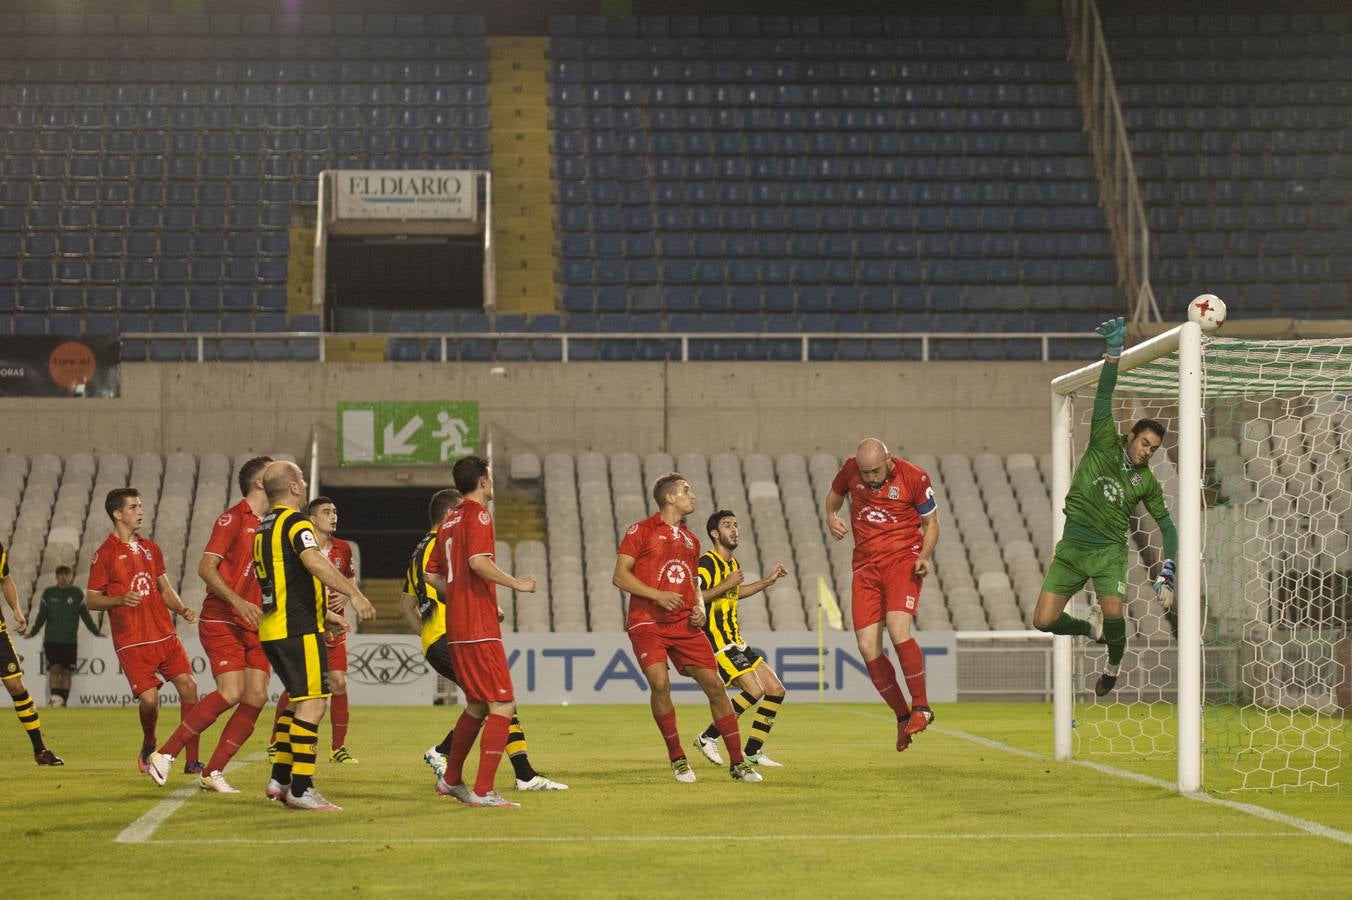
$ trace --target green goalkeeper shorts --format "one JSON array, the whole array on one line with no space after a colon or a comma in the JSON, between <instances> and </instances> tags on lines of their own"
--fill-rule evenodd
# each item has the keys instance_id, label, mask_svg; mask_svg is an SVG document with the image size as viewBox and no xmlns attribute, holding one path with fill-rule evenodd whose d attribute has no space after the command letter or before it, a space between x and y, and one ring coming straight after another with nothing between
<instances>
[{"instance_id":1,"label":"green goalkeeper shorts","mask_svg":"<svg viewBox=\"0 0 1352 900\"><path fill-rule=\"evenodd\" d=\"M1077 593L1087 582L1092 580L1095 594L1100 598L1105 596L1124 597L1126 588L1127 548L1125 543L1110 545L1094 545L1063 539L1056 544L1054 555L1042 585L1043 591L1068 597Z\"/></svg>"}]
</instances>

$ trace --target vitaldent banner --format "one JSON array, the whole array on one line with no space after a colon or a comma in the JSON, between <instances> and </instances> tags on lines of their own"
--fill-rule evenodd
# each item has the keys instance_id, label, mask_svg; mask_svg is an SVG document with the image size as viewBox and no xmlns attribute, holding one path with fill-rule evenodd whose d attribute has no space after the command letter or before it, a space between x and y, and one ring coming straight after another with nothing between
<instances>
[{"instance_id":1,"label":"vitaldent banner","mask_svg":"<svg viewBox=\"0 0 1352 900\"><path fill-rule=\"evenodd\" d=\"M646 703L646 686L625 634L507 634L505 644L519 705ZM349 640L349 697L353 705L424 705L432 702L437 676L426 666L417 637L400 635L350 635ZM70 695L70 706L131 706L134 702L109 639L80 634L80 659ZM819 688L818 638L814 632L772 632L754 643L791 692L816 698ZM830 632L826 637L820 672L823 698L830 701L871 702L878 698L850 632ZM925 656L929 699L949 703L957 699L956 638L952 631L917 634ZM46 699L46 661L39 640L22 638L10 631L22 660L27 688L42 704ZM202 694L212 685L209 665L193 629L182 636ZM677 702L704 702L703 694L692 680L679 677L671 679ZM163 702L177 702L177 693L167 684L162 691ZM275 700L282 688L275 675L270 688Z\"/></svg>"},{"instance_id":2,"label":"vitaldent banner","mask_svg":"<svg viewBox=\"0 0 1352 900\"><path fill-rule=\"evenodd\" d=\"M4 336L0 340L0 396L17 397L81 397L85 396L116 397L120 394L119 344L116 337Z\"/></svg>"},{"instance_id":3,"label":"vitaldent banner","mask_svg":"<svg viewBox=\"0 0 1352 900\"><path fill-rule=\"evenodd\" d=\"M474 220L477 214L475 174L469 171L391 170L345 170L334 173L337 218L366 220L377 219Z\"/></svg>"}]
</instances>

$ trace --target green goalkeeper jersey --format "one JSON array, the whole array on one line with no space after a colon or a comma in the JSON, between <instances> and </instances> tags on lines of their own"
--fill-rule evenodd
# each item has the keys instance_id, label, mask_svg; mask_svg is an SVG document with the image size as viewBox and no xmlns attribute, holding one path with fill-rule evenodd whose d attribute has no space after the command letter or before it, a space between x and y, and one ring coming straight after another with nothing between
<instances>
[{"instance_id":1,"label":"green goalkeeper jersey","mask_svg":"<svg viewBox=\"0 0 1352 900\"><path fill-rule=\"evenodd\" d=\"M1064 505L1066 521L1064 536L1077 542L1093 544L1125 544L1130 515L1139 503L1144 502L1148 511L1168 534L1173 528L1159 483L1149 465L1132 465L1126 456L1124 440L1118 432L1112 413L1112 396L1117 377L1118 363L1105 361L1100 377L1094 407L1089 444L1074 472Z\"/></svg>"}]
</instances>

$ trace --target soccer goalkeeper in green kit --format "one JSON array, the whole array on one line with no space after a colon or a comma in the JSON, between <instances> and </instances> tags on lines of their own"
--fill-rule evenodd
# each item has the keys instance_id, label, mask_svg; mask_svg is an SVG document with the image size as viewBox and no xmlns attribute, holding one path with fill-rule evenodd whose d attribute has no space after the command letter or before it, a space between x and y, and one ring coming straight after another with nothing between
<instances>
[{"instance_id":1,"label":"soccer goalkeeper in green kit","mask_svg":"<svg viewBox=\"0 0 1352 900\"><path fill-rule=\"evenodd\" d=\"M1103 697L1114 689L1127 642L1123 600L1127 567L1127 530L1130 514L1141 501L1159 525L1163 538L1165 560L1154 587L1166 611L1172 610L1177 534L1157 480L1148 463L1166 436L1166 427L1151 418L1137 421L1125 441L1118 433L1111 404L1126 332L1124 319L1118 318L1103 323L1095 330L1105 338L1106 349L1095 398L1089 443L1074 473L1064 502L1065 526L1043 583L1034 614L1034 624L1039 630L1060 635L1081 635L1107 644L1108 666L1095 683L1095 695ZM1069 599L1091 580L1097 600L1085 621L1064 612Z\"/></svg>"}]
</instances>

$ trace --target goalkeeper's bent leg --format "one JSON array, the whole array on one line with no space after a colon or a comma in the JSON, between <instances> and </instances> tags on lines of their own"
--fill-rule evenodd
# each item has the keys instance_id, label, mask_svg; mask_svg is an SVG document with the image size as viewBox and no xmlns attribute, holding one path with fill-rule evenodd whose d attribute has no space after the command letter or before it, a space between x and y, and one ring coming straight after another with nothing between
<instances>
[{"instance_id":1,"label":"goalkeeper's bent leg","mask_svg":"<svg viewBox=\"0 0 1352 900\"><path fill-rule=\"evenodd\" d=\"M1088 621L1074 617L1063 611L1055 621L1043 626L1037 626L1039 631L1059 635L1065 635L1091 637L1092 631Z\"/></svg>"},{"instance_id":2,"label":"goalkeeper's bent leg","mask_svg":"<svg viewBox=\"0 0 1352 900\"><path fill-rule=\"evenodd\" d=\"M1107 674L1116 675L1125 652L1126 638L1126 626L1125 617L1110 618L1105 615L1103 622L1103 635L1108 649Z\"/></svg>"}]
</instances>

